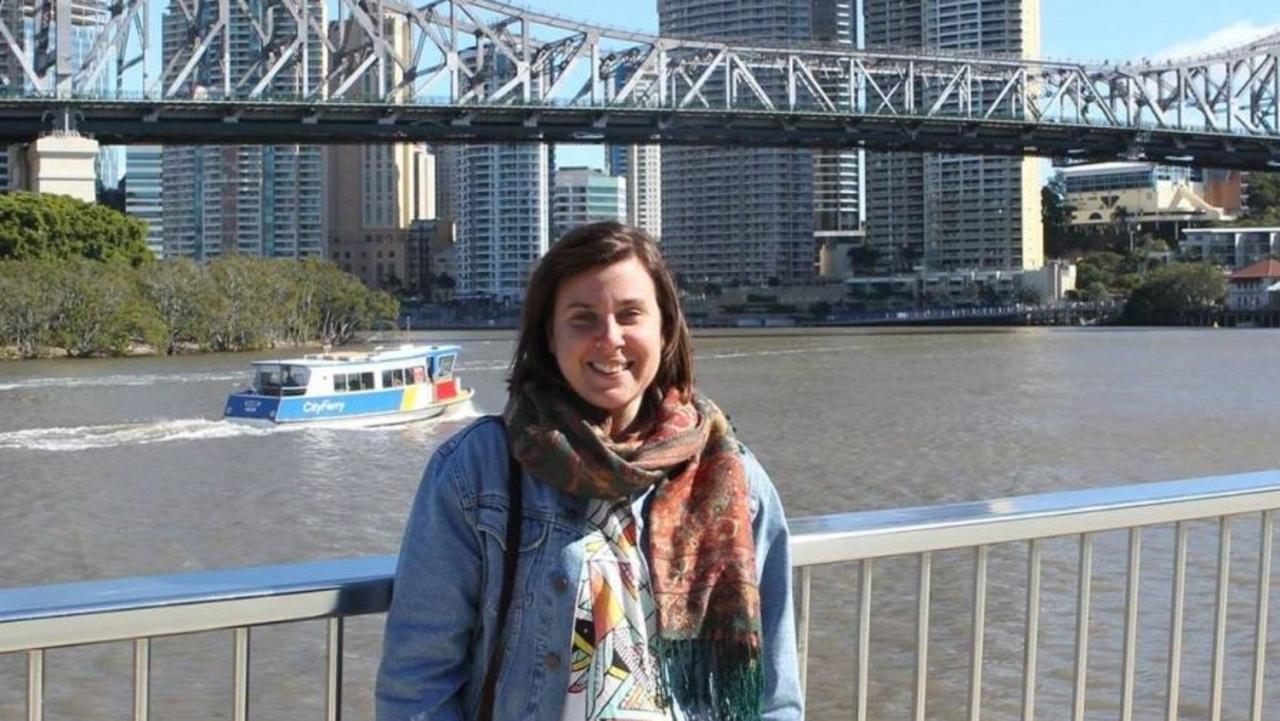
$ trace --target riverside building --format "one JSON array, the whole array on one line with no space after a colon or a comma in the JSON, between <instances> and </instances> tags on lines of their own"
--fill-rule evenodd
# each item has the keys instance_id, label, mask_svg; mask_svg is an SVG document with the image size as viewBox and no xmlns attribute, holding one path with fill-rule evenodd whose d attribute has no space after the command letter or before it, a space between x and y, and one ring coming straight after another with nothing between
<instances>
[{"instance_id":1,"label":"riverside building","mask_svg":"<svg viewBox=\"0 0 1280 721\"><path fill-rule=\"evenodd\" d=\"M457 297L464 299L486 299L499 304L516 304L522 299L531 267L547 250L550 242L551 170L554 164L551 146L544 143L451 145L445 165L452 184L449 200L451 219L456 222L457 234L454 249L457 266ZM488 82L500 86L515 70L504 55L495 54L487 60L492 70ZM473 63L475 58L464 53L461 62Z\"/></svg>"},{"instance_id":2,"label":"riverside building","mask_svg":"<svg viewBox=\"0 0 1280 721\"><path fill-rule=\"evenodd\" d=\"M325 238L325 160L321 146L288 144L281 145L165 146L163 153L164 223L164 256L204 260L228 253L290 258L324 255ZM259 34L260 27L270 27L281 37L293 37L293 21L287 13L274 15L273 23L251 22L248 13L236 12L230 15L229 69L231 78L260 77L264 39ZM326 76L327 57L323 42L312 33L308 35L307 64L296 63L283 69L266 90L275 97L302 96L304 87L318 87ZM207 53L196 65L181 89L183 96L199 99L218 95L225 84L219 53ZM172 0L161 21L165 58L183 58L191 52L186 37L187 23L179 0ZM325 23L326 4L319 0L311 0L310 15ZM216 19L218 4L202 2L195 11L208 14L210 23Z\"/></svg>"},{"instance_id":3,"label":"riverside building","mask_svg":"<svg viewBox=\"0 0 1280 721\"><path fill-rule=\"evenodd\" d=\"M555 172L552 217L555 237L559 237L574 227L588 223L611 220L624 221L628 216L627 196L628 190L626 176L608 175L596 169L584 167L561 167Z\"/></svg>"},{"instance_id":4,"label":"riverside building","mask_svg":"<svg viewBox=\"0 0 1280 721\"><path fill-rule=\"evenodd\" d=\"M817 157L809 150L662 146L662 214L663 252L676 273L691 281L762 283L775 279L783 283L805 283L816 277L815 208L832 222L856 223L856 212L840 205L856 195L856 153L828 153ZM852 0L743 0L732 4L717 0L658 0L660 34L725 39L759 44L812 42L834 32L851 45L854 33ZM711 97L724 89L714 79L703 87ZM816 191L822 192L823 203L816 205ZM838 18L843 27L828 26Z\"/></svg>"},{"instance_id":5,"label":"riverside building","mask_svg":"<svg viewBox=\"0 0 1280 721\"><path fill-rule=\"evenodd\" d=\"M878 253L882 270L993 268L1039 268L1043 263L1040 163L1038 159L947 155L898 152L867 153L868 242ZM867 48L995 54L1034 58L1040 54L1038 0L863 0ZM975 108L994 101L998 89L974 97Z\"/></svg>"},{"instance_id":6,"label":"riverside building","mask_svg":"<svg viewBox=\"0 0 1280 721\"><path fill-rule=\"evenodd\" d=\"M327 188L328 258L344 270L360 278L368 287L388 290L413 286L419 269L411 266L410 244L415 241L412 229L417 222L436 219L435 158L425 145L417 143L332 146L326 148L328 177ZM393 87L403 80L403 70L397 63L387 63L381 75L372 67L349 92L353 100L381 97L380 86ZM330 28L330 42L350 53L370 43L368 34L353 20ZM405 52L411 42L410 25L401 15L388 18L381 37L399 54Z\"/></svg>"},{"instance_id":7,"label":"riverside building","mask_svg":"<svg viewBox=\"0 0 1280 721\"><path fill-rule=\"evenodd\" d=\"M662 197L661 168L662 148L657 145L613 145L608 148L606 163L608 174L624 178L626 185L626 223L641 228L654 238L660 240L662 233Z\"/></svg>"},{"instance_id":8,"label":"riverside building","mask_svg":"<svg viewBox=\"0 0 1280 721\"><path fill-rule=\"evenodd\" d=\"M126 165L128 169L126 180L126 213L147 222L147 247L157 259L164 259L163 235L162 147L157 145L134 145L126 148Z\"/></svg>"}]
</instances>

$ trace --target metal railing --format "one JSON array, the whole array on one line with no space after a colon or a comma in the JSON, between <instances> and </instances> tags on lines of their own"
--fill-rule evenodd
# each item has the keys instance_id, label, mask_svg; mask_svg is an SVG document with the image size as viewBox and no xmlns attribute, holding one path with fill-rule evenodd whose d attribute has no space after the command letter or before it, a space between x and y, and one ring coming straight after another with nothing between
<instances>
[{"instance_id":1,"label":"metal railing","mask_svg":"<svg viewBox=\"0 0 1280 721\"><path fill-rule=\"evenodd\" d=\"M923 720L929 686L930 615L935 552L971 549L973 561L966 718L977 721L981 715L991 549L998 544L1026 544L1026 597L1022 655L1021 719L1031 721L1035 716L1045 540L1063 537L1078 538L1078 572L1070 718L1080 721L1085 714L1095 537L1105 531L1127 531L1119 718L1127 721L1133 716L1143 529L1172 524L1173 538L1164 716L1171 721L1179 717L1190 522L1207 519L1218 521L1208 717L1214 721L1222 718L1234 516L1251 513L1260 519L1252 648L1229 650L1251 663L1249 719L1262 721L1274 511L1280 507L1280 471L1265 472L1032 495L987 501L801 518L792 522L792 550L797 573L797 618L802 680L807 674L815 567L852 561L858 565L853 718L868 719L873 584L877 560L892 556L915 556L914 678L911 687L912 719ZM0 653L27 654L27 719L37 721L44 717L45 650L120 640L133 643L133 718L144 721L150 716L151 639L214 630L229 630L233 637L234 719L249 718L250 633L254 627L326 618L326 718L336 720L342 715L344 617L385 612L389 602L395 557L375 557L0 590Z\"/></svg>"}]
</instances>

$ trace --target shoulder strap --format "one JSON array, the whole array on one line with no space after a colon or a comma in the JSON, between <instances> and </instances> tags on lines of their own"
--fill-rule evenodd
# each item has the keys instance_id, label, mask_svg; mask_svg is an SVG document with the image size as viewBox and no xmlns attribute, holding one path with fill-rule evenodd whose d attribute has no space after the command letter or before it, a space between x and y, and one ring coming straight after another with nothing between
<instances>
[{"instance_id":1,"label":"shoulder strap","mask_svg":"<svg viewBox=\"0 0 1280 721\"><path fill-rule=\"evenodd\" d=\"M497 677L503 658L504 642L503 633L513 593L521 537L522 515L522 490L521 465L510 449L510 441L508 436L508 484L509 506L506 534L506 544L503 567L503 579L499 602L497 621L497 644L487 669L479 708L478 721L492 721L495 701Z\"/></svg>"}]
</instances>

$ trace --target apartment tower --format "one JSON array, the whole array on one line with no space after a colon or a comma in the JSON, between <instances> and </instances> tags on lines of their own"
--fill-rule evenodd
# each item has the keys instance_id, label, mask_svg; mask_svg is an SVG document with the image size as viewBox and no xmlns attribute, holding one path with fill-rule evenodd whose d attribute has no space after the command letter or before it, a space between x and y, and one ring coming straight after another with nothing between
<instances>
[{"instance_id":1,"label":"apartment tower","mask_svg":"<svg viewBox=\"0 0 1280 721\"><path fill-rule=\"evenodd\" d=\"M441 183L450 183L443 200L443 210L456 227L457 296L486 299L505 304L522 302L531 266L548 250L550 239L552 146L542 143L508 143L504 144L464 144L442 148ZM514 74L514 67L504 55L486 52L483 61L495 64L487 81L496 87ZM474 51L463 54L461 61L474 65L478 60Z\"/></svg>"},{"instance_id":2,"label":"apartment tower","mask_svg":"<svg viewBox=\"0 0 1280 721\"><path fill-rule=\"evenodd\" d=\"M321 146L285 144L279 145L164 146L163 158L165 256L203 260L230 252L273 257L305 257L325 253L324 156ZM288 14L276 13L271 23L253 22L243 11L231 13L229 53L231 79L260 78L266 64L260 63L265 47L294 37L294 22ZM319 87L325 75L326 57L323 43L313 32L308 35L305 68L299 59L284 68L264 91L275 97L302 97L307 89ZM195 98L216 97L225 90L219 52L208 52L201 58L180 89L182 95ZM161 22L165 58L189 58L192 48L186 36L187 24L178 0L173 0ZM201 3L197 7L205 22L216 23L217 3ZM324 23L325 3L313 0L312 16ZM272 34L264 40L259 30L268 27Z\"/></svg>"},{"instance_id":3,"label":"apartment tower","mask_svg":"<svg viewBox=\"0 0 1280 721\"><path fill-rule=\"evenodd\" d=\"M658 145L632 145L609 145L606 157L607 172L613 176L625 178L626 192L626 223L644 229L652 238L660 240L662 235L661 168L662 148Z\"/></svg>"},{"instance_id":4,"label":"apartment tower","mask_svg":"<svg viewBox=\"0 0 1280 721\"><path fill-rule=\"evenodd\" d=\"M367 145L343 145L327 147L328 173L328 258L344 270L360 278L368 287L390 289L404 286L414 272L407 266L411 228L415 222L436 218L435 159L424 145L411 143ZM380 73L375 65L347 92L350 99L372 101L401 84L404 73L397 63L387 63ZM372 43L367 32L354 20L330 25L330 43L349 55L372 51ZM381 37L399 54L407 54L411 42L410 27L404 16L394 15L385 19Z\"/></svg>"},{"instance_id":5,"label":"apartment tower","mask_svg":"<svg viewBox=\"0 0 1280 721\"><path fill-rule=\"evenodd\" d=\"M1034 159L927 154L900 152L868 152L866 175L869 243L878 251L881 271L902 271L920 267L932 270L971 268L1039 268L1043 263L1043 232L1041 223L1040 160ZM866 47L899 51L957 52L1023 57L1039 56L1039 0L863 0ZM992 88L974 98L976 109L995 101L999 88Z\"/></svg>"},{"instance_id":6,"label":"apartment tower","mask_svg":"<svg viewBox=\"0 0 1280 721\"><path fill-rule=\"evenodd\" d=\"M785 283L807 282L815 276L814 207L814 156L809 150L662 146L662 212L663 250L674 271L687 281L762 283L773 279ZM815 18L823 16L819 6L832 0L740 0L732 4L719 0L658 0L660 34L664 35L711 38L757 44L810 42L814 39ZM703 89L710 98L724 91L711 81Z\"/></svg>"}]
</instances>

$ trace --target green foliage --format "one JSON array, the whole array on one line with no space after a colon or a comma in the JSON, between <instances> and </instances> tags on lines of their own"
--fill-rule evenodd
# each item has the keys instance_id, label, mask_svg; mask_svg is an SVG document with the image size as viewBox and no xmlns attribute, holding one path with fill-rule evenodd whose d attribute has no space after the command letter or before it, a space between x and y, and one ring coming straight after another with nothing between
<instances>
[{"instance_id":1,"label":"green foliage","mask_svg":"<svg viewBox=\"0 0 1280 721\"><path fill-rule=\"evenodd\" d=\"M1111 293L1103 283L1095 281L1083 286L1083 288L1078 294L1078 299L1087 302L1106 302L1112 299Z\"/></svg>"},{"instance_id":2,"label":"green foliage","mask_svg":"<svg viewBox=\"0 0 1280 721\"><path fill-rule=\"evenodd\" d=\"M158 340L155 347L167 354L176 354L183 343L199 347L208 341L209 317L213 289L202 269L189 259L179 258L144 266L140 271L140 282L142 297L152 310L157 326Z\"/></svg>"},{"instance_id":3,"label":"green foliage","mask_svg":"<svg viewBox=\"0 0 1280 721\"><path fill-rule=\"evenodd\" d=\"M1147 325L1177 324L1183 322L1186 314L1216 304L1226 292L1226 281L1222 272L1215 267L1202 264L1177 263L1163 266L1151 272L1143 283L1132 291L1124 310L1123 321L1130 324Z\"/></svg>"},{"instance_id":4,"label":"green foliage","mask_svg":"<svg viewBox=\"0 0 1280 721\"><path fill-rule=\"evenodd\" d=\"M0 346L11 346L21 358L36 357L48 343L50 332L57 314L56 294L49 282L56 272L57 264L51 261L40 260L24 261L0 260Z\"/></svg>"},{"instance_id":5,"label":"green foliage","mask_svg":"<svg viewBox=\"0 0 1280 721\"><path fill-rule=\"evenodd\" d=\"M146 223L101 205L88 203L65 196L35 194L20 192L0 195L0 259L43 259L58 260L79 257L102 261L126 263L135 266L154 260L146 245Z\"/></svg>"},{"instance_id":6,"label":"green foliage","mask_svg":"<svg viewBox=\"0 0 1280 721\"><path fill-rule=\"evenodd\" d=\"M338 345L350 342L357 330L398 316L398 303L388 293L366 289L358 280L325 260L273 260L243 256L227 256L202 267L184 259L139 265L99 262L83 258L0 260L0 348L8 347L22 357L34 357L58 348L72 356L119 355L142 343L167 354L187 348L234 351L270 348L282 344L323 343Z\"/></svg>"},{"instance_id":7,"label":"green foliage","mask_svg":"<svg viewBox=\"0 0 1280 721\"><path fill-rule=\"evenodd\" d=\"M1248 215L1255 220L1260 217L1269 216L1273 217L1280 216L1280 174L1274 173L1250 173L1248 177L1248 192L1247 197Z\"/></svg>"}]
</instances>

